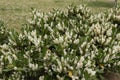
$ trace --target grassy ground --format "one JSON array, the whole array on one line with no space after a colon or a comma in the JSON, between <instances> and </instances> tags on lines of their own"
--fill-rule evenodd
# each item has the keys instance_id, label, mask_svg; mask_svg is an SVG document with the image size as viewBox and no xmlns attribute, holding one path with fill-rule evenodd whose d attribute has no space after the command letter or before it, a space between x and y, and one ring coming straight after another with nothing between
<instances>
[{"instance_id":1,"label":"grassy ground","mask_svg":"<svg viewBox=\"0 0 120 80\"><path fill-rule=\"evenodd\" d=\"M107 11L105 10L108 9L113 8L113 1L115 0L111 1L113 0L95 0L97 1L93 0L0 0L0 19L2 19L6 24L7 22L7 26L10 28L15 28L16 30L20 30L22 24L26 23L26 20L29 18L31 9L32 8L40 9L42 11L47 12L53 9L53 8L57 8L65 10L63 9L70 4L77 4L77 5L81 4L85 4L89 7L93 9L94 13L95 12Z\"/></svg>"}]
</instances>

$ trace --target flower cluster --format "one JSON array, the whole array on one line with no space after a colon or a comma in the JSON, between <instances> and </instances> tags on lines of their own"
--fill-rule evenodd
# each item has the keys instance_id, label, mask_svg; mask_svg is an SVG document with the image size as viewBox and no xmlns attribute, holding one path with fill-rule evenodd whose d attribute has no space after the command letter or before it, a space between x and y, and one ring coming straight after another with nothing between
<instances>
[{"instance_id":1,"label":"flower cluster","mask_svg":"<svg viewBox=\"0 0 120 80\"><path fill-rule=\"evenodd\" d=\"M33 16L31 20L29 20L29 25L24 26L21 31L21 33L18 33L14 31L7 32L9 34L7 43L1 44L0 47L0 63L1 61L0 68L0 78L14 80L14 79L21 80L27 80L29 79L40 80L90 80L99 79L99 75L100 75L106 71L111 71L120 72L120 30L118 13L120 10L118 9L116 13L112 10L106 14L107 13L92 14L90 10L85 6L69 6L65 12L63 11L54 9L54 10L48 13L41 13L40 11L34 10L33 11ZM116 21L117 18L117 23Z\"/></svg>"}]
</instances>

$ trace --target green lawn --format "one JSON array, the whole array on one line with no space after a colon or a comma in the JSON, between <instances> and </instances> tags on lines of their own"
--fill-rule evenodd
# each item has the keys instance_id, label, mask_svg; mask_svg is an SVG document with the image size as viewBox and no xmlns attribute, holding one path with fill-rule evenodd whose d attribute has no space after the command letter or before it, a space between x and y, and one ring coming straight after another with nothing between
<instances>
[{"instance_id":1,"label":"green lawn","mask_svg":"<svg viewBox=\"0 0 120 80\"><path fill-rule=\"evenodd\" d=\"M6 24L7 22L7 26L10 28L15 28L16 30L20 30L22 24L26 23L28 21L26 21L30 16L31 8L34 8L39 9L43 12L47 12L53 9L54 8L56 8L64 10L66 6L68 6L70 4L77 4L77 5L81 4L85 4L93 10L93 12L97 12L106 11L108 9L114 8L113 7L113 1L115 0L111 1L113 0L95 0L97 1L93 0L0 0L0 19L2 19Z\"/></svg>"}]
</instances>

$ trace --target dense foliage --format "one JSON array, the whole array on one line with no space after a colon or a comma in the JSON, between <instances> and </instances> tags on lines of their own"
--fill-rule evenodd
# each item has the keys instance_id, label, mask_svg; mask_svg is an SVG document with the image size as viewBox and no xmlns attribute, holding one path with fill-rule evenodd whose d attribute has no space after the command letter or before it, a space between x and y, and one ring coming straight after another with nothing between
<instances>
[{"instance_id":1,"label":"dense foliage","mask_svg":"<svg viewBox=\"0 0 120 80\"><path fill-rule=\"evenodd\" d=\"M105 13L94 14L85 6L80 6L82 5L78 6L69 6L65 12L64 12L60 10L54 10L48 13L41 13L41 12L34 9L32 13L33 13L33 16L31 20L29 20L29 25L24 26L21 31L21 33L18 33L13 30L7 30L4 26L3 22L0 22L0 77L1 79L10 80L97 80L102 79L102 74L103 74L108 71L111 71L120 73L120 18L120 9L114 10L109 11Z\"/></svg>"}]
</instances>

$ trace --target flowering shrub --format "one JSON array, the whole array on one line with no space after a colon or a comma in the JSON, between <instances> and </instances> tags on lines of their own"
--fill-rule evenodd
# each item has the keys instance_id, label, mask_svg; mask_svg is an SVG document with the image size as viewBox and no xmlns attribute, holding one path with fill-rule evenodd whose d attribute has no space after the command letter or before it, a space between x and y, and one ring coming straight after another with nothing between
<instances>
[{"instance_id":1,"label":"flowering shrub","mask_svg":"<svg viewBox=\"0 0 120 80\"><path fill-rule=\"evenodd\" d=\"M106 13L92 14L90 10L84 6L79 5L81 6L69 6L65 12L64 12L60 10L54 10L48 13L42 13L36 10L33 10L33 16L31 20L28 20L30 24L23 27L21 33L18 33L14 31L10 31L8 32L9 36L7 36L8 40L8 41L1 44L0 47L0 78L4 79L13 80L95 80L99 79L98 80L102 78L101 75L108 71L120 72L120 33L119 18L118 14L120 10L119 9L115 12L112 10ZM8 31L4 29L5 32ZM7 33L2 33L5 34Z\"/></svg>"}]
</instances>

